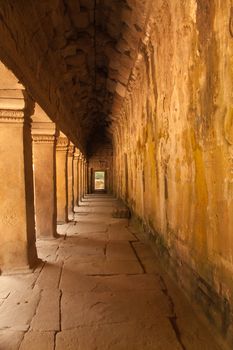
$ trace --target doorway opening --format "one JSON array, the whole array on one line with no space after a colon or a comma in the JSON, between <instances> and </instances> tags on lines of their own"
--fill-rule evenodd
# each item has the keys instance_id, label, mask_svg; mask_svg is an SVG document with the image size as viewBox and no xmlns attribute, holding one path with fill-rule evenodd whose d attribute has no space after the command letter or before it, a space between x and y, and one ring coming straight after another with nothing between
<instances>
[{"instance_id":1,"label":"doorway opening","mask_svg":"<svg viewBox=\"0 0 233 350\"><path fill-rule=\"evenodd\" d=\"M105 191L105 171L95 171L94 174L94 190L97 191Z\"/></svg>"}]
</instances>

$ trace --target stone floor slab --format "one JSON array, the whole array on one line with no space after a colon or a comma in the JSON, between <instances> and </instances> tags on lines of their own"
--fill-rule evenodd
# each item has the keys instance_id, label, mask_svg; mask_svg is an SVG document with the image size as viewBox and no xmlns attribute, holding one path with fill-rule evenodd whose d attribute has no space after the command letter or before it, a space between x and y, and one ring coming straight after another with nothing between
<instances>
[{"instance_id":1,"label":"stone floor slab","mask_svg":"<svg viewBox=\"0 0 233 350\"><path fill-rule=\"evenodd\" d=\"M94 239L84 239L80 238L78 239L74 238L70 238L65 241L65 243L60 245L58 253L58 257L62 260L66 260L70 257L72 256L76 258L81 260L83 258L90 257L94 257L92 258L100 257L98 258L104 257L105 243Z\"/></svg>"},{"instance_id":2,"label":"stone floor slab","mask_svg":"<svg viewBox=\"0 0 233 350\"><path fill-rule=\"evenodd\" d=\"M106 255L107 259L112 260L126 260L124 261L131 260L137 260L137 258L129 242L124 241L118 242L120 241L116 242L110 242L107 244L106 251Z\"/></svg>"},{"instance_id":3,"label":"stone floor slab","mask_svg":"<svg viewBox=\"0 0 233 350\"><path fill-rule=\"evenodd\" d=\"M35 313L38 303L40 299L40 291L37 287L32 290L27 290L12 292L5 302L1 305L0 310L0 330L7 329L18 331L26 331L29 327L32 319Z\"/></svg>"},{"instance_id":4,"label":"stone floor slab","mask_svg":"<svg viewBox=\"0 0 233 350\"><path fill-rule=\"evenodd\" d=\"M36 283L37 286L42 289L47 288L47 289L58 288L58 284L60 279L62 265L61 262L49 263L48 261L43 268L40 274Z\"/></svg>"},{"instance_id":5,"label":"stone floor slab","mask_svg":"<svg viewBox=\"0 0 233 350\"><path fill-rule=\"evenodd\" d=\"M17 331L1 330L0 333L0 350L18 350L22 341L24 334L25 333Z\"/></svg>"},{"instance_id":6,"label":"stone floor slab","mask_svg":"<svg viewBox=\"0 0 233 350\"><path fill-rule=\"evenodd\" d=\"M54 350L54 340L55 336L54 332L46 332L30 331L25 334L25 335L23 340L20 346L19 350Z\"/></svg>"},{"instance_id":7,"label":"stone floor slab","mask_svg":"<svg viewBox=\"0 0 233 350\"><path fill-rule=\"evenodd\" d=\"M83 223L77 223L76 227L77 231L77 233L81 235L82 234L92 233L105 232L107 231L107 226L106 224L102 224L86 222L81 222Z\"/></svg>"},{"instance_id":8,"label":"stone floor slab","mask_svg":"<svg viewBox=\"0 0 233 350\"><path fill-rule=\"evenodd\" d=\"M61 279L60 288L64 293L64 291L72 293L82 293L94 291L95 292L104 292L125 291L156 290L160 285L160 281L158 276L146 274L130 275L101 276L89 276L81 275L76 273L76 269L73 265L68 269L65 264L62 274Z\"/></svg>"},{"instance_id":9,"label":"stone floor slab","mask_svg":"<svg viewBox=\"0 0 233 350\"><path fill-rule=\"evenodd\" d=\"M168 320L164 319L164 320L157 322L153 325L148 326L144 323L134 322L121 323L92 326L63 331L57 334L56 350L62 350L66 349L73 350L182 350L182 349L178 342L172 329L171 328Z\"/></svg>"},{"instance_id":10,"label":"stone floor slab","mask_svg":"<svg viewBox=\"0 0 233 350\"><path fill-rule=\"evenodd\" d=\"M70 267L75 265L76 273L86 275L108 275L131 274L138 274L143 273L143 269L137 260L134 261L130 260L108 260L99 258L94 259L93 257L90 261L84 261L75 258L71 258L65 262L65 267L69 269Z\"/></svg>"},{"instance_id":11,"label":"stone floor slab","mask_svg":"<svg viewBox=\"0 0 233 350\"><path fill-rule=\"evenodd\" d=\"M60 328L59 306L60 301L61 291L57 289L46 289L41 292L40 300L37 308L36 313L31 323L31 327L30 328L34 331L46 331L44 332L53 331L58 331Z\"/></svg>"},{"instance_id":12,"label":"stone floor slab","mask_svg":"<svg viewBox=\"0 0 233 350\"><path fill-rule=\"evenodd\" d=\"M84 294L80 293L75 294L71 293L63 293L61 306L62 316L61 320L62 330L98 324L110 324L130 322L132 320L139 322L143 321L146 324L153 324L155 318L157 319L169 317L170 313L170 306L167 300L159 289L156 291L125 291L105 293L97 293L93 292ZM68 316L72 313L72 317Z\"/></svg>"},{"instance_id":13,"label":"stone floor slab","mask_svg":"<svg viewBox=\"0 0 233 350\"><path fill-rule=\"evenodd\" d=\"M208 327L197 316L179 289L173 284L162 269L153 251L141 240L142 236L138 228L126 219L112 218L112 208L116 207L118 202L108 195L88 195L77 209L79 213L75 217L76 222L71 222L65 225L59 225L58 230L61 234L59 239L45 241L37 240L38 253L46 263L39 264L32 274L19 276L0 276L0 350L146 350L224 350L216 342L214 335ZM80 231L76 233L79 226Z\"/></svg>"},{"instance_id":14,"label":"stone floor slab","mask_svg":"<svg viewBox=\"0 0 233 350\"><path fill-rule=\"evenodd\" d=\"M134 235L127 229L123 223L119 222L118 223L114 223L109 226L108 230L109 236L109 240L112 241L135 241L136 239Z\"/></svg>"}]
</instances>

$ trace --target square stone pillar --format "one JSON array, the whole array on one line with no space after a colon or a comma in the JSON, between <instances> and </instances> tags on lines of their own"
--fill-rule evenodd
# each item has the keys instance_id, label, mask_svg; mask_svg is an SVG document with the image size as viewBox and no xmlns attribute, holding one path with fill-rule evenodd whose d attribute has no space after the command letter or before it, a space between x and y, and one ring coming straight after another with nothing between
<instances>
[{"instance_id":1,"label":"square stone pillar","mask_svg":"<svg viewBox=\"0 0 233 350\"><path fill-rule=\"evenodd\" d=\"M74 146L72 142L70 142L68 150L67 168L68 178L68 218L71 220L73 220L73 215L74 199L73 186L74 181L73 176L73 162L74 150Z\"/></svg>"},{"instance_id":2,"label":"square stone pillar","mask_svg":"<svg viewBox=\"0 0 233 350\"><path fill-rule=\"evenodd\" d=\"M84 159L82 154L81 153L80 164L80 201L82 201L84 192L84 176L83 171Z\"/></svg>"},{"instance_id":3,"label":"square stone pillar","mask_svg":"<svg viewBox=\"0 0 233 350\"><path fill-rule=\"evenodd\" d=\"M83 168L83 197L85 196L86 192L86 160L84 157Z\"/></svg>"},{"instance_id":4,"label":"square stone pillar","mask_svg":"<svg viewBox=\"0 0 233 350\"><path fill-rule=\"evenodd\" d=\"M83 155L83 187L82 198L84 198L85 192L85 158Z\"/></svg>"},{"instance_id":5,"label":"square stone pillar","mask_svg":"<svg viewBox=\"0 0 233 350\"><path fill-rule=\"evenodd\" d=\"M36 234L38 238L52 238L56 237L56 218L57 214L56 193L56 175L55 140L56 126L43 111L37 103L36 105L34 114L32 117L33 158L34 180L35 208Z\"/></svg>"},{"instance_id":6,"label":"square stone pillar","mask_svg":"<svg viewBox=\"0 0 233 350\"><path fill-rule=\"evenodd\" d=\"M85 172L84 171L85 175L85 183L84 190L85 188L84 194L85 196L88 192L88 164L86 158L85 160L85 170L84 168Z\"/></svg>"},{"instance_id":7,"label":"square stone pillar","mask_svg":"<svg viewBox=\"0 0 233 350\"><path fill-rule=\"evenodd\" d=\"M0 199L0 268L3 273L19 273L27 271L31 268L38 262L35 241L34 199L33 190L32 148L30 116L33 112L33 103L28 99L25 100L25 93L22 86L16 80L14 89L10 90L0 90Z\"/></svg>"},{"instance_id":8,"label":"square stone pillar","mask_svg":"<svg viewBox=\"0 0 233 350\"><path fill-rule=\"evenodd\" d=\"M80 203L81 199L81 152L79 152L78 167L78 204Z\"/></svg>"},{"instance_id":9,"label":"square stone pillar","mask_svg":"<svg viewBox=\"0 0 233 350\"><path fill-rule=\"evenodd\" d=\"M68 222L68 190L67 167L67 160L68 148L69 142L67 138L61 131L56 143L56 181L57 203L57 224L63 224Z\"/></svg>"},{"instance_id":10,"label":"square stone pillar","mask_svg":"<svg viewBox=\"0 0 233 350\"><path fill-rule=\"evenodd\" d=\"M78 162L79 164L80 151L75 147L74 157L73 162L73 177L74 181L73 185L74 203L74 207L79 205L79 169L78 170L79 165Z\"/></svg>"}]
</instances>

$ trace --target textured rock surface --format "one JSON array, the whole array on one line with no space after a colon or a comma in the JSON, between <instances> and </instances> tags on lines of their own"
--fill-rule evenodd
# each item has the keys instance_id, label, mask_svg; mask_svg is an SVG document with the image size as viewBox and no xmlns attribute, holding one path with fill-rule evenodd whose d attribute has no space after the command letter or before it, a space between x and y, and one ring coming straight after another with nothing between
<instances>
[{"instance_id":1,"label":"textured rock surface","mask_svg":"<svg viewBox=\"0 0 233 350\"><path fill-rule=\"evenodd\" d=\"M154 1L144 38L141 43L137 61L134 67L130 82L114 133L114 160L116 193L125 199L135 214L141 218L147 230L152 233L152 238L163 254L165 263L170 266L172 274L185 290L202 305L208 317L232 344L233 269L232 220L233 201L232 190L232 58L233 39L229 25L231 13L231 1L190 1L185 2L175 1Z\"/></svg>"},{"instance_id":2,"label":"textured rock surface","mask_svg":"<svg viewBox=\"0 0 233 350\"><path fill-rule=\"evenodd\" d=\"M161 269L155 255L147 245L137 239L139 232L134 230L126 219L115 219L111 217L112 208L116 205L116 200L106 197L94 197L88 196L83 206L86 216L75 214L77 220L89 227L89 236L75 221L58 228L63 232L58 240L38 240L37 245L39 257L45 261L33 274L14 276L0 276L0 350L62 350L66 349L79 350L126 350L156 350L181 350L186 349L221 350L209 329L198 319L190 305ZM157 273L147 270L147 259L151 259L157 268ZM92 264L94 268L98 267L98 271L93 270L90 275L88 268L81 268L84 263ZM99 206L103 208L102 212L95 211ZM93 231L96 224L97 232ZM70 229L77 226L76 230ZM102 234L105 239L100 239ZM132 262L134 267L132 272Z\"/></svg>"}]
</instances>

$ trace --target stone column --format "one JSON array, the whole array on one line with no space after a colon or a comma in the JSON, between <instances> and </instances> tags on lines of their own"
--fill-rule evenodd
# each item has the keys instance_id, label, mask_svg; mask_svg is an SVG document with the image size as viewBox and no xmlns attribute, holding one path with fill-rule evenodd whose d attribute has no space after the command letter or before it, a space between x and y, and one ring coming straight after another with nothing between
<instances>
[{"instance_id":1,"label":"stone column","mask_svg":"<svg viewBox=\"0 0 233 350\"><path fill-rule=\"evenodd\" d=\"M81 199L81 152L79 152L78 167L78 204L80 203Z\"/></svg>"},{"instance_id":2,"label":"stone column","mask_svg":"<svg viewBox=\"0 0 233 350\"><path fill-rule=\"evenodd\" d=\"M80 190L80 199L82 202L84 191L84 159L83 155L81 155L81 159L80 172L80 179L81 183Z\"/></svg>"},{"instance_id":3,"label":"stone column","mask_svg":"<svg viewBox=\"0 0 233 350\"><path fill-rule=\"evenodd\" d=\"M73 184L74 180L73 179L73 162L74 150L74 146L72 142L69 143L68 154L67 166L68 180L68 218L71 220L73 220L73 213L74 201Z\"/></svg>"},{"instance_id":4,"label":"stone column","mask_svg":"<svg viewBox=\"0 0 233 350\"><path fill-rule=\"evenodd\" d=\"M19 84L17 79L0 62L1 83L5 83L4 89L0 90L0 199L0 268L3 273L23 273L35 265L38 260L37 255L35 241L34 202L33 187L32 154L32 144L31 135L30 116L33 112L33 103L28 99L25 100L25 94L23 86ZM14 87L11 89L6 85L11 82L11 78L14 82ZM10 74L9 79L4 80L6 75Z\"/></svg>"},{"instance_id":5,"label":"stone column","mask_svg":"<svg viewBox=\"0 0 233 350\"><path fill-rule=\"evenodd\" d=\"M78 166L79 156L79 152L78 148L75 147L75 149L73 161L73 181L74 179L73 185L74 203L74 209L79 203L79 199L78 194L79 196L78 181Z\"/></svg>"},{"instance_id":6,"label":"stone column","mask_svg":"<svg viewBox=\"0 0 233 350\"><path fill-rule=\"evenodd\" d=\"M84 195L88 194L87 193L87 161L85 158L84 165Z\"/></svg>"},{"instance_id":7,"label":"stone column","mask_svg":"<svg viewBox=\"0 0 233 350\"><path fill-rule=\"evenodd\" d=\"M57 203L57 224L63 224L68 222L68 197L67 174L67 159L68 147L69 143L67 138L61 131L59 137L57 138L56 149L56 181Z\"/></svg>"},{"instance_id":8,"label":"stone column","mask_svg":"<svg viewBox=\"0 0 233 350\"><path fill-rule=\"evenodd\" d=\"M56 128L55 123L53 123L37 103L36 105L34 114L32 117L33 158L34 180L35 211L36 231L37 238L52 238L56 237L56 216L57 212L56 207L56 174L55 151L55 136Z\"/></svg>"}]
</instances>

